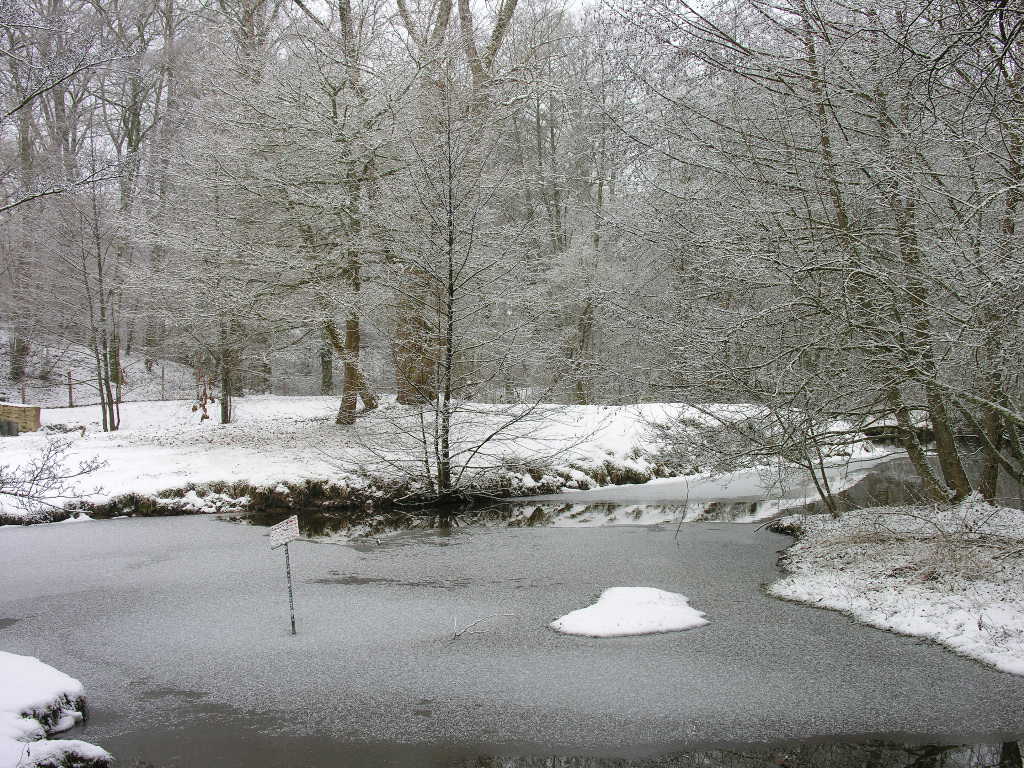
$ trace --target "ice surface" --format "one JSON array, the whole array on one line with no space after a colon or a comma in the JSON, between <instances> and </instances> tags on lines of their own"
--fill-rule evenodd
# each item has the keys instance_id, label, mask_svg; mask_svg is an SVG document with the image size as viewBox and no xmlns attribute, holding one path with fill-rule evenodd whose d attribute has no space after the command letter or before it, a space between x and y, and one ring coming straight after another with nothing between
<instances>
[{"instance_id":1,"label":"ice surface","mask_svg":"<svg viewBox=\"0 0 1024 768\"><path fill-rule=\"evenodd\" d=\"M839 733L1020 733L1024 679L992 670L933 645L855 624L842 615L771 598L760 587L780 577L775 561L790 539L748 526L711 524L648 527L497 529L407 533L354 547L295 543L291 547L298 635L290 636L283 552L268 550L266 529L198 517L95 521L86 525L16 527L0 529L0 616L21 619L0 633L5 649L42 658L84 681L90 694L88 737L129 765L139 756L159 766L210 765L227 768L302 764L289 755L312 739L382 743L533 744L551 754L652 749L662 745L730 740L751 742ZM546 628L551 619L590 602L606 585L644 585L685 595L712 620L699 631L608 639L558 635ZM240 746L254 727L273 735L258 742L269 750L265 759ZM517 618L488 622L454 640L451 628L505 612ZM129 747L155 743L162 749L141 755ZM203 727L203 741L193 744L188 733ZM61 567L47 566L59 551Z\"/></svg>"},{"instance_id":2,"label":"ice surface","mask_svg":"<svg viewBox=\"0 0 1024 768\"><path fill-rule=\"evenodd\" d=\"M596 637L616 637L680 631L708 625L703 613L691 607L686 596L650 587L617 587L604 590L595 604L574 611L553 621L549 626L562 634Z\"/></svg>"}]
</instances>

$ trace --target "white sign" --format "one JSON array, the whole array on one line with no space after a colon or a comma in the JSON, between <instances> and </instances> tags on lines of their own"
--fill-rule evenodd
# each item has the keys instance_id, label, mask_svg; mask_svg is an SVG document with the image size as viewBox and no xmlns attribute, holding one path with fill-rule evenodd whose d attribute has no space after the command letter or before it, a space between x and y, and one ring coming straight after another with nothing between
<instances>
[{"instance_id":1,"label":"white sign","mask_svg":"<svg viewBox=\"0 0 1024 768\"><path fill-rule=\"evenodd\" d=\"M280 523L271 527L269 531L272 549L282 546L293 540L300 538L300 535L297 516L293 515Z\"/></svg>"}]
</instances>

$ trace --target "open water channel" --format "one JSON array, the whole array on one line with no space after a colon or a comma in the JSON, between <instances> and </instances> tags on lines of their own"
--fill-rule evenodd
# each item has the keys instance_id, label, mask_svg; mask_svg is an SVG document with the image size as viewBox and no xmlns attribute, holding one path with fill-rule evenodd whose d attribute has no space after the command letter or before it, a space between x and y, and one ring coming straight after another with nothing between
<instances>
[{"instance_id":1,"label":"open water channel","mask_svg":"<svg viewBox=\"0 0 1024 768\"><path fill-rule=\"evenodd\" d=\"M1024 678L998 672L933 645L866 627L838 614L767 597L762 586L778 577L777 556L791 541L751 523L656 521L668 508L608 506L533 504L497 512L483 524L403 532L348 545L320 537L291 544L298 632L290 636L282 552L270 550L265 528L206 517L113 520L0 529L0 648L42 659L84 681L92 710L89 722L73 735L106 747L125 765L238 767L381 766L1020 766L1017 740L1024 735ZM610 586L649 586L686 594L711 624L688 632L610 639L561 636L546 627L554 618L585 605ZM723 516L749 520L758 509Z\"/></svg>"}]
</instances>

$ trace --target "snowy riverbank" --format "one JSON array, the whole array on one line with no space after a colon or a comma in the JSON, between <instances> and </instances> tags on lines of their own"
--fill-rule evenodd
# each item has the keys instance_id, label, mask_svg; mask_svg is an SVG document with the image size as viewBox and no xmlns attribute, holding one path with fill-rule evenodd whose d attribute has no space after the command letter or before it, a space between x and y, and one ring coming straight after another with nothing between
<instances>
[{"instance_id":1,"label":"snowy riverbank","mask_svg":"<svg viewBox=\"0 0 1024 768\"><path fill-rule=\"evenodd\" d=\"M42 410L44 431L3 440L3 465L26 466L53 438L67 441L66 465L88 460L103 462L97 471L74 481L74 491L102 514L153 515L285 508L324 503L377 508L390 498L417 492L417 456L422 454L418 421L407 430L416 410L388 402L347 428L333 424L337 398L262 396L236 400L234 423L223 425L201 420L188 401L133 402L121 404L121 429L106 434L99 429L99 407ZM529 413L501 436L475 451L475 441L509 420L510 407L474 404L458 415L453 436L471 465L463 480L466 487L481 487L498 496L523 496L646 481L696 471L699 467L660 462L651 423L679 418L706 419L708 409L740 416L745 406L703 406L701 411L678 403L616 406L545 406ZM34 515L1 497L0 515L8 522L44 521L55 515Z\"/></svg>"},{"instance_id":2,"label":"snowy riverbank","mask_svg":"<svg viewBox=\"0 0 1024 768\"><path fill-rule=\"evenodd\" d=\"M234 423L223 425L201 420L188 401L124 403L119 431L101 432L98 407L43 410L44 432L23 434L3 442L3 464L26 466L52 438L68 442L65 464L71 466L88 459L103 462L98 470L75 481L75 490L88 506L111 505L105 512L150 515L230 511L254 507L314 506L324 500L355 506L378 506L389 497L415 491L416 473L406 466L416 458L416 446L402 444L405 409L390 401L349 428L334 424L337 398L261 396L236 400ZM556 491L564 487L593 487L606 482L643 482L661 473L657 465L640 454L648 420L663 415L664 406L616 407L587 406L546 409L478 454L478 464L511 495ZM498 407L481 405L467 431L486 433L505 417ZM0 511L10 523L31 518L31 514L8 501Z\"/></svg>"},{"instance_id":3,"label":"snowy riverbank","mask_svg":"<svg viewBox=\"0 0 1024 768\"><path fill-rule=\"evenodd\" d=\"M49 739L51 735L68 730L82 721L85 709L84 688L79 681L34 658L0 651L0 768L98 768L109 765L113 759L109 753L96 746L80 740Z\"/></svg>"},{"instance_id":4,"label":"snowy riverbank","mask_svg":"<svg viewBox=\"0 0 1024 768\"><path fill-rule=\"evenodd\" d=\"M782 563L791 574L769 586L770 595L839 611L867 624L903 634L927 638L1004 671L1024 676L1024 511L992 506L974 497L956 506L875 508L846 513L838 520L825 515L784 517L772 524L772 529L795 534L799 539L783 556Z\"/></svg>"}]
</instances>

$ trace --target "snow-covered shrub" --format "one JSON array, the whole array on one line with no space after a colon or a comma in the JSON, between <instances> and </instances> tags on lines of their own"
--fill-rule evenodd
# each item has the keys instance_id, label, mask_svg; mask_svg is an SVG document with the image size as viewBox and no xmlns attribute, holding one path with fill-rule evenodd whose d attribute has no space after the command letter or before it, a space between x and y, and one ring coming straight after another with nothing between
<instances>
[{"instance_id":1,"label":"snow-covered shrub","mask_svg":"<svg viewBox=\"0 0 1024 768\"><path fill-rule=\"evenodd\" d=\"M934 505L922 509L934 511L932 515L926 515L925 536L929 527L935 530L930 539L930 555L921 562L920 571L923 577L929 575L938 579L949 578L975 580L990 578L1000 566L999 552L1006 549L1021 550L1019 539L1009 538L997 528L996 522L1007 511L989 503L980 494L974 493L956 505ZM1024 524L1024 512L1019 521Z\"/></svg>"},{"instance_id":2,"label":"snow-covered shrub","mask_svg":"<svg viewBox=\"0 0 1024 768\"><path fill-rule=\"evenodd\" d=\"M860 436L847 433L841 424L814 418L809 414L793 410L783 413L758 408L753 410L736 406L733 410L715 414L684 415L674 419L648 422L648 460L665 467L671 474L689 474L704 471L718 474L783 462L806 467L836 456L849 455L849 448Z\"/></svg>"},{"instance_id":3,"label":"snow-covered shrub","mask_svg":"<svg viewBox=\"0 0 1024 768\"><path fill-rule=\"evenodd\" d=\"M670 473L683 475L700 472L702 468L698 453L698 448L702 441L701 432L707 425L692 419L682 417L674 420L651 422L648 427L649 432L647 458Z\"/></svg>"},{"instance_id":4,"label":"snow-covered shrub","mask_svg":"<svg viewBox=\"0 0 1024 768\"><path fill-rule=\"evenodd\" d=\"M36 455L20 465L0 465L0 521L16 523L63 519L67 517L65 507L82 496L76 483L99 469L105 464L97 459L87 459L71 464L67 458L71 444L68 440L48 437ZM12 513L4 514L4 506L12 507Z\"/></svg>"}]
</instances>

